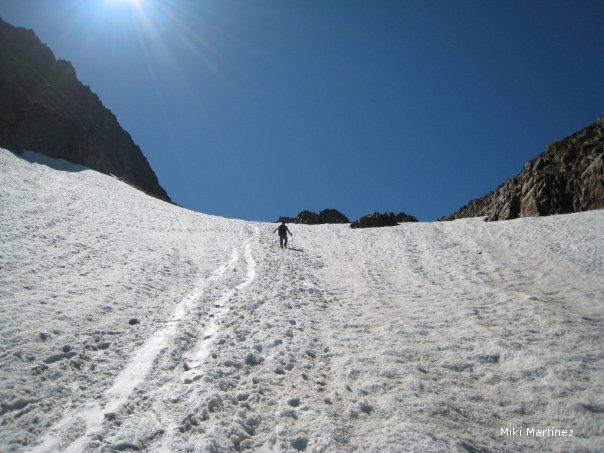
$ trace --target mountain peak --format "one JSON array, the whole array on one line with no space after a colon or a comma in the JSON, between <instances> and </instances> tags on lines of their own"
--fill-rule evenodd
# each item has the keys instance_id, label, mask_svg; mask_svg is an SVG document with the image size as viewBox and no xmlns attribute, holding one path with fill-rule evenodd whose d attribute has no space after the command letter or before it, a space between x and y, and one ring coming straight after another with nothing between
<instances>
[{"instance_id":1,"label":"mountain peak","mask_svg":"<svg viewBox=\"0 0 604 453\"><path fill-rule=\"evenodd\" d=\"M96 94L78 80L74 66L66 60L56 59L52 51L42 43L32 30L13 26L0 18L0 58L2 65L0 72L0 146L18 153L28 150L77 163L106 174L111 174L149 194L166 201L170 201L169 196L160 185L156 176L139 147L119 124L114 114L104 106Z\"/></svg>"}]
</instances>

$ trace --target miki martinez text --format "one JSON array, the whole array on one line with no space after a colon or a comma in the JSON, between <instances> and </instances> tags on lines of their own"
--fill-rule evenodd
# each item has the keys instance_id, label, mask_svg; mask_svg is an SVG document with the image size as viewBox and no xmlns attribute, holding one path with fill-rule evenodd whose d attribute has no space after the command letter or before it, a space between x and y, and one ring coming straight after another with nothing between
<instances>
[{"instance_id":1,"label":"miki martinez text","mask_svg":"<svg viewBox=\"0 0 604 453\"><path fill-rule=\"evenodd\" d=\"M500 428L500 437L574 437L573 430L571 429L559 429L551 427L543 428L525 428L521 427L512 427Z\"/></svg>"}]
</instances>

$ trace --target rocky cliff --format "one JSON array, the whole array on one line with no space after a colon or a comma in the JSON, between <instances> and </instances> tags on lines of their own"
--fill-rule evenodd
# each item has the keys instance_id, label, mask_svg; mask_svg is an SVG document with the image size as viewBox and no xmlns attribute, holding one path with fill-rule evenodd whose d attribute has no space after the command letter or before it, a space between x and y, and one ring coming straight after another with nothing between
<instances>
[{"instance_id":1,"label":"rocky cliff","mask_svg":"<svg viewBox=\"0 0 604 453\"><path fill-rule=\"evenodd\" d=\"M75 70L68 61L56 60L51 50L39 40L33 31L15 27L0 19L0 146L15 152L30 150L83 165L103 173L112 174L153 196L169 201L168 195L160 185L146 158L127 132L122 129L113 113L105 108L97 96L77 79Z\"/></svg>"},{"instance_id":2,"label":"rocky cliff","mask_svg":"<svg viewBox=\"0 0 604 453\"><path fill-rule=\"evenodd\" d=\"M485 217L490 221L514 219L518 217L541 216L578 212L604 208L604 115L595 123L564 139L549 145L541 155L526 163L520 174L499 186L495 191L483 197L472 201L453 214L439 220L450 220L467 217Z\"/></svg>"}]
</instances>

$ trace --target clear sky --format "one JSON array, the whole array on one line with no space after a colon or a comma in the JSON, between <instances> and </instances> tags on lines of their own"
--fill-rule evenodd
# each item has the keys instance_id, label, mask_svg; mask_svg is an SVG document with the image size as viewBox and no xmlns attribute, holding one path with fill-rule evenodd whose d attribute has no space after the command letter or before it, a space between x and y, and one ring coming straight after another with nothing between
<instances>
[{"instance_id":1,"label":"clear sky","mask_svg":"<svg viewBox=\"0 0 604 453\"><path fill-rule=\"evenodd\" d=\"M307 209L337 208L353 220L374 210L406 212L426 221L451 213L473 198L484 195L521 170L524 162L540 154L548 144L593 123L604 110L604 0L159 0L0 0L0 16L12 24L33 29L58 57L72 61L80 80L91 87L140 147L174 202L200 212L250 220L271 220Z\"/></svg>"}]
</instances>

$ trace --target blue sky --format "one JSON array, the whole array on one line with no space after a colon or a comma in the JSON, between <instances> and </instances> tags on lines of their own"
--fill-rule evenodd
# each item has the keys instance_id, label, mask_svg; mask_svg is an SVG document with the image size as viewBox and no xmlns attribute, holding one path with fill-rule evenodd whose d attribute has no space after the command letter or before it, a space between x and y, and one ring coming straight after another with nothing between
<instances>
[{"instance_id":1,"label":"blue sky","mask_svg":"<svg viewBox=\"0 0 604 453\"><path fill-rule=\"evenodd\" d=\"M353 220L374 210L406 212L427 222L451 213L473 198L484 195L521 170L524 162L540 154L546 145L588 125L604 112L604 2L597 0L413 1L307 0L0 0L0 15L12 24L33 29L58 57L72 62L81 81L95 91L141 148L174 202L200 212L250 220L271 220L307 209L337 208Z\"/></svg>"}]
</instances>

